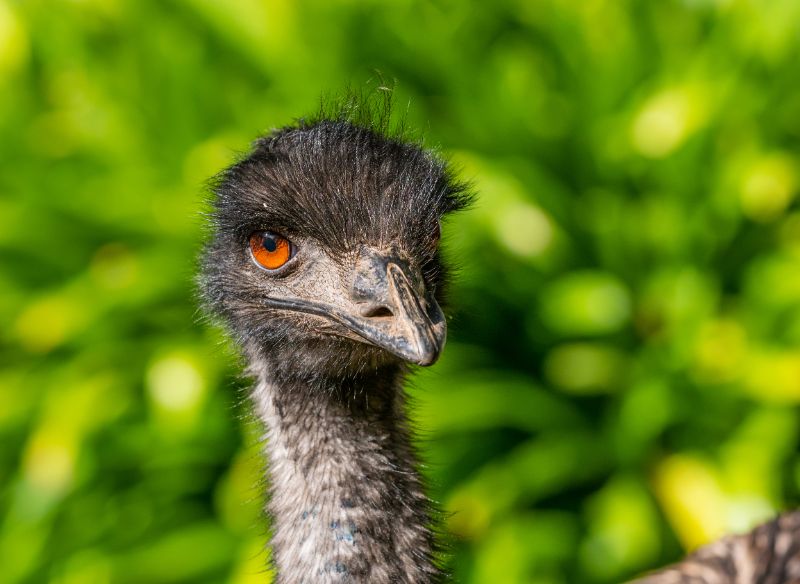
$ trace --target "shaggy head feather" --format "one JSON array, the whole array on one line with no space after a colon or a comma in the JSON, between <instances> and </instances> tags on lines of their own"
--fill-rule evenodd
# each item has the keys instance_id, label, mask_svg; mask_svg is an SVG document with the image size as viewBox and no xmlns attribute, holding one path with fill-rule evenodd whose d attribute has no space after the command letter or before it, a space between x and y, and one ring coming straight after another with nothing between
<instances>
[{"instance_id":1,"label":"shaggy head feather","mask_svg":"<svg viewBox=\"0 0 800 584\"><path fill-rule=\"evenodd\" d=\"M330 287L347 287L362 249L390 250L405 261L424 281L419 283L442 304L447 277L438 248L440 221L444 215L464 207L470 199L466 185L455 181L445 162L416 142L389 130L388 103L375 115L366 102L354 108L350 105L272 132L256 141L250 153L218 176L214 183L211 220L213 231L202 265L201 286L207 304L226 321L230 330L250 354L255 352L274 361L278 371L286 360L301 356L310 372L349 372L398 360L385 351L343 336L323 318L266 308L262 299L272 291L291 284L294 293L311 297L317 294L312 281L330 277ZM279 274L267 274L255 267L248 253L248 237L261 229L276 232L292 241L300 257L295 268ZM323 276L308 266L328 262Z\"/></svg>"}]
</instances>

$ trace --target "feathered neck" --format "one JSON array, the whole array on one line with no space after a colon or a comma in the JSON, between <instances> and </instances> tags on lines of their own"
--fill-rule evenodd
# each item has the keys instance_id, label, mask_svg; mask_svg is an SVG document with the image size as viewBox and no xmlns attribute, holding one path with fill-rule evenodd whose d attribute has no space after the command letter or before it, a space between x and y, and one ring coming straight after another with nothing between
<instances>
[{"instance_id":1,"label":"feathered neck","mask_svg":"<svg viewBox=\"0 0 800 584\"><path fill-rule=\"evenodd\" d=\"M315 379L311 381L296 377L270 374L269 366L261 367L253 393L258 412L266 427L269 493L268 510L272 518L272 552L280 583L319 582L419 583L438 582L441 576L435 562L431 504L424 494L407 428L400 369L390 367L346 379Z\"/></svg>"}]
</instances>

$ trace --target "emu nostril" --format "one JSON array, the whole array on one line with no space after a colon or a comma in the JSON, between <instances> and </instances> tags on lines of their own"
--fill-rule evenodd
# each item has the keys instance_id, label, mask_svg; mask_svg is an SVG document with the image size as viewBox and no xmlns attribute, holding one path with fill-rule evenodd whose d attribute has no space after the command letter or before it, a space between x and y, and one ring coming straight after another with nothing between
<instances>
[{"instance_id":1,"label":"emu nostril","mask_svg":"<svg viewBox=\"0 0 800 584\"><path fill-rule=\"evenodd\" d=\"M367 317L390 317L394 316L392 311L389 307L382 305L374 304L363 307L360 312L362 316Z\"/></svg>"}]
</instances>

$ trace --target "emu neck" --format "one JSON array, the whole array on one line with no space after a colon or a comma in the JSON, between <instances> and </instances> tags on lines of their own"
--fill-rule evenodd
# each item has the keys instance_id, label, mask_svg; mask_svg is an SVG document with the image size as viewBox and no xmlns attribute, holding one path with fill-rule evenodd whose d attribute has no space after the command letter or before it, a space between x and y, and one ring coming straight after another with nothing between
<instances>
[{"instance_id":1,"label":"emu neck","mask_svg":"<svg viewBox=\"0 0 800 584\"><path fill-rule=\"evenodd\" d=\"M423 583L439 581L432 557L433 540L429 503L422 489L407 428L399 370L368 374L356 379L307 382L299 379L275 379L262 374L253 393L268 434L266 445L270 490L268 508L273 520L272 552L280 583L313 583L367 582L375 584L405 582Z\"/></svg>"}]
</instances>

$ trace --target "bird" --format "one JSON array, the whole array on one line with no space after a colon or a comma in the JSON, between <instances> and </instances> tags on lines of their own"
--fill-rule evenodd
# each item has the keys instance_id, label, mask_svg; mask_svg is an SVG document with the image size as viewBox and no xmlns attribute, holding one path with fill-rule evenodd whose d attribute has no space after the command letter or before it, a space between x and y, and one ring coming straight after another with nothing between
<instances>
[{"instance_id":1,"label":"bird","mask_svg":"<svg viewBox=\"0 0 800 584\"><path fill-rule=\"evenodd\" d=\"M246 359L245 373L253 379L251 400L265 430L271 556L277 583L436 583L448 581L440 535L441 513L426 493L408 415L404 381L413 367L433 365L445 345L447 326L445 311L450 272L440 250L441 224L451 214L467 207L475 196L469 183L459 180L446 159L391 122L391 97L378 102L352 96L257 139L249 152L212 179L208 239L201 255L199 285L205 309L224 326ZM721 540L672 567L639 580L640 584L715 584L800 582L797 549L800 538L800 514L789 514L746 535Z\"/></svg>"},{"instance_id":2,"label":"bird","mask_svg":"<svg viewBox=\"0 0 800 584\"><path fill-rule=\"evenodd\" d=\"M636 580L634 584L800 584L800 510L785 513L743 534L728 536L702 547L680 563Z\"/></svg>"},{"instance_id":3,"label":"bird","mask_svg":"<svg viewBox=\"0 0 800 584\"><path fill-rule=\"evenodd\" d=\"M335 112L325 111L256 139L249 153L212 180L211 235L202 255L200 285L204 302L242 349L253 384L252 396L255 409L266 429L265 447L269 476L268 512L271 519L271 553L278 583L315 582L439 582L444 577L436 535L437 509L425 492L407 418L403 381L413 365L426 366L435 363L445 343L447 324L444 313L448 274L439 246L442 218L465 207L471 199L470 185L458 180L445 160L389 122L390 101L346 100Z\"/></svg>"}]
</instances>

